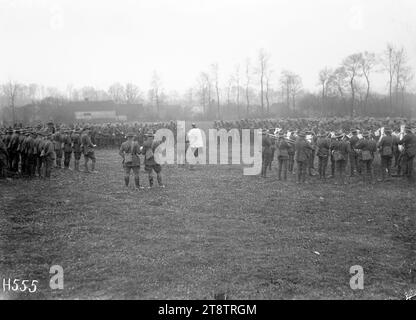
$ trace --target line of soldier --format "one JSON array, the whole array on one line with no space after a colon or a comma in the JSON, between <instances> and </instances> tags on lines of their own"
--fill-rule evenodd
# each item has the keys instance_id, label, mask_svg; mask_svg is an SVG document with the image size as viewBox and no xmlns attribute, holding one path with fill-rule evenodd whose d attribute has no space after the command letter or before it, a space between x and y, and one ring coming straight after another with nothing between
<instances>
[{"instance_id":1,"label":"line of soldier","mask_svg":"<svg viewBox=\"0 0 416 320\"><path fill-rule=\"evenodd\" d=\"M156 174L157 180L159 187L164 188L165 186L162 181L162 175L161 173L162 169L161 165L156 162L154 153L159 145L165 141L163 138L161 141L154 141L154 135L151 131L145 134L144 137L143 143L139 143L137 135L134 131L130 131L126 134L127 140L120 145L119 155L123 158L122 163L124 171L124 181L127 188L129 187L131 171L132 173L133 171L135 188L139 190L144 188L140 183L140 175L139 177L141 161L140 156L143 155L144 169L148 176L149 185L148 188L152 188L154 183L153 170Z\"/></svg>"},{"instance_id":2,"label":"line of soldier","mask_svg":"<svg viewBox=\"0 0 416 320\"><path fill-rule=\"evenodd\" d=\"M91 127L86 127L83 129L70 130L63 127L57 129L49 122L47 127L44 126L36 128L16 129L8 129L0 134L1 159L0 164L0 172L2 177L17 176L21 176L30 178L37 177L50 178L52 168L61 168L70 169L70 164L72 157L74 153L74 169L79 172L79 164L82 153L84 156L84 172L96 172L95 167L96 160L94 150L95 146L91 140L90 133ZM90 171L88 165L90 159L92 163Z\"/></svg>"},{"instance_id":3,"label":"line of soldier","mask_svg":"<svg viewBox=\"0 0 416 320\"><path fill-rule=\"evenodd\" d=\"M392 175L393 159L397 172L397 176L406 176L409 180L413 179L413 164L416 153L416 136L410 126L406 126L404 137L400 139L397 134L393 135L391 128L385 128L384 135L380 138L368 131L363 132L361 139L356 129L352 130L349 136L341 131L333 135L322 130L317 134L310 131L298 131L296 135L292 130L289 138L285 132L281 131L277 137L268 130L263 130L263 162L261 176L266 177L267 170L271 170L272 161L276 150L278 163L278 179L287 180L287 172L294 173L294 166L296 162L297 172L297 184L306 182L307 173L311 176L315 175L315 158L318 158L318 174L320 180L326 180L326 174L329 161L331 165L331 177L335 178L335 184L348 184L345 178L348 161L350 169L350 177L357 175L361 176L364 182L375 183L374 172L374 160L377 152L379 152L381 161L381 175L380 182L389 180ZM313 138L309 141L305 138L308 134ZM403 146L402 151L399 145Z\"/></svg>"}]
</instances>

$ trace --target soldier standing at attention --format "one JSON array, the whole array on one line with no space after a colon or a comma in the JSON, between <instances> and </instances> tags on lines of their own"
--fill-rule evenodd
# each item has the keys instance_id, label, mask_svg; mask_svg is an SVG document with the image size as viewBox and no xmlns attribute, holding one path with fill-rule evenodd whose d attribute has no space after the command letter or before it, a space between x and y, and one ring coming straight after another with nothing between
<instances>
[{"instance_id":1,"label":"soldier standing at attention","mask_svg":"<svg viewBox=\"0 0 416 320\"><path fill-rule=\"evenodd\" d=\"M335 167L337 172L339 181L334 184L347 184L344 177L349 154L350 152L350 145L348 141L343 140L344 134L340 132L334 136L336 140L331 143L330 148L332 152L335 163Z\"/></svg>"},{"instance_id":2,"label":"soldier standing at attention","mask_svg":"<svg viewBox=\"0 0 416 320\"><path fill-rule=\"evenodd\" d=\"M326 171L328 163L329 154L330 142L325 133L323 132L318 133L317 146L318 166L319 178L321 180L326 180Z\"/></svg>"},{"instance_id":3,"label":"soldier standing at attention","mask_svg":"<svg viewBox=\"0 0 416 320\"><path fill-rule=\"evenodd\" d=\"M60 130L56 132L53 136L53 139L56 156L56 167L59 169L63 168L62 167L62 158L63 154L62 150L63 138L63 131L61 128Z\"/></svg>"},{"instance_id":4,"label":"soldier standing at attention","mask_svg":"<svg viewBox=\"0 0 416 320\"><path fill-rule=\"evenodd\" d=\"M20 155L19 154L19 143L20 129L16 129L18 130L15 130L13 135L12 135L10 143L8 147L9 151L9 155L11 158L12 165L11 167L11 171L15 173L18 173Z\"/></svg>"},{"instance_id":5,"label":"soldier standing at attention","mask_svg":"<svg viewBox=\"0 0 416 320\"><path fill-rule=\"evenodd\" d=\"M403 157L404 167L407 168L406 174L409 181L412 181L413 177L413 163L416 153L416 137L414 133L413 134L410 126L406 126L405 129L405 136L399 142L399 144L404 146Z\"/></svg>"},{"instance_id":6,"label":"soldier standing at attention","mask_svg":"<svg viewBox=\"0 0 416 320\"><path fill-rule=\"evenodd\" d=\"M124 176L125 186L127 187L129 186L130 174L132 170L134 175L135 181L135 185L137 189L144 189L140 184L139 174L140 170L140 160L139 156L140 152L140 147L138 142L134 141L135 134L132 132L128 132L126 136L128 140L121 144L119 155L123 158L123 166L125 174Z\"/></svg>"},{"instance_id":7,"label":"soldier standing at attention","mask_svg":"<svg viewBox=\"0 0 416 320\"><path fill-rule=\"evenodd\" d=\"M377 145L375 141L370 138L371 135L369 131L362 134L364 138L357 142L356 149L361 150L360 161L362 169L361 169L363 177L363 182L366 182L366 176L369 176L370 183L374 183L373 162L374 158L374 154L377 150ZM366 173L364 173L364 168L366 169Z\"/></svg>"},{"instance_id":8,"label":"soldier standing at attention","mask_svg":"<svg viewBox=\"0 0 416 320\"><path fill-rule=\"evenodd\" d=\"M288 150L289 157L288 164L288 170L292 175L294 172L294 164L295 148L295 144L296 138L294 134L293 130L289 131L291 132L289 139L291 141L293 141L293 143L289 143L290 147Z\"/></svg>"},{"instance_id":9,"label":"soldier standing at attention","mask_svg":"<svg viewBox=\"0 0 416 320\"><path fill-rule=\"evenodd\" d=\"M286 181L287 179L288 166L289 156L289 149L291 148L289 144L285 139L285 138L284 134L279 134L278 139L279 137L277 148L278 146L278 180L281 180L282 174L282 170L283 172L283 180Z\"/></svg>"},{"instance_id":10,"label":"soldier standing at attention","mask_svg":"<svg viewBox=\"0 0 416 320\"><path fill-rule=\"evenodd\" d=\"M300 132L299 134L298 132L298 137L295 144L295 158L297 165L297 184L306 182L306 171L309 161L309 156L312 149L312 147L306 139L306 135L304 132Z\"/></svg>"},{"instance_id":11,"label":"soldier standing at attention","mask_svg":"<svg viewBox=\"0 0 416 320\"><path fill-rule=\"evenodd\" d=\"M71 131L70 130L66 130L62 138L63 143L64 161L64 168L70 170L70 162L72 155L72 141L70 135Z\"/></svg>"},{"instance_id":12,"label":"soldier standing at attention","mask_svg":"<svg viewBox=\"0 0 416 320\"><path fill-rule=\"evenodd\" d=\"M44 139L42 132L38 132L34 142L34 144L36 152L36 157L35 174L39 177L41 177L42 173L41 171L42 165L42 160L41 153L43 149Z\"/></svg>"},{"instance_id":13,"label":"soldier standing at attention","mask_svg":"<svg viewBox=\"0 0 416 320\"><path fill-rule=\"evenodd\" d=\"M74 133L71 137L73 151L74 153L74 167L75 171L79 171L79 163L81 158L82 150L81 135L80 137L81 131L78 129L76 129Z\"/></svg>"},{"instance_id":14,"label":"soldier standing at attention","mask_svg":"<svg viewBox=\"0 0 416 320\"><path fill-rule=\"evenodd\" d=\"M391 168L393 156L393 142L392 133L390 129L385 127L384 132L385 134L378 143L377 146L379 149L380 154L381 158L381 165L382 177L383 178L378 181L385 181L385 176L387 171L389 179L391 176Z\"/></svg>"},{"instance_id":15,"label":"soldier standing at attention","mask_svg":"<svg viewBox=\"0 0 416 320\"><path fill-rule=\"evenodd\" d=\"M157 175L157 179L159 187L163 188L165 187L162 182L162 178L161 171L162 170L161 165L157 163L154 157L154 153L156 149L163 141L154 141L154 137L153 133L148 133L144 142L141 153L144 154L144 158L145 170L148 174L149 188L153 188L153 177L152 172L155 171Z\"/></svg>"},{"instance_id":16,"label":"soldier standing at attention","mask_svg":"<svg viewBox=\"0 0 416 320\"><path fill-rule=\"evenodd\" d=\"M261 176L265 178L266 178L266 173L271 161L271 158L273 153L272 148L272 144L271 140L267 135L268 131L267 130L263 130L262 135L262 165Z\"/></svg>"},{"instance_id":17,"label":"soldier standing at attention","mask_svg":"<svg viewBox=\"0 0 416 320\"><path fill-rule=\"evenodd\" d=\"M349 155L350 165L350 175L352 178L357 171L360 175L361 173L360 167L358 163L358 155L356 151L355 152L356 147L355 147L357 142L359 141L358 135L358 131L354 128L351 132L352 136L349 141L350 141L350 148L351 150Z\"/></svg>"},{"instance_id":18,"label":"soldier standing at attention","mask_svg":"<svg viewBox=\"0 0 416 320\"><path fill-rule=\"evenodd\" d=\"M6 170L8 166L8 155L7 148L5 144L1 138L0 140L0 178L5 178L6 176Z\"/></svg>"},{"instance_id":19,"label":"soldier standing at attention","mask_svg":"<svg viewBox=\"0 0 416 320\"><path fill-rule=\"evenodd\" d=\"M91 142L90 133L90 127L85 127L84 132L81 136L82 150L83 150L84 158L84 172L86 173L90 173L88 166L89 159L90 160L92 161L91 169L91 172L96 173L95 168L96 159L94 149L96 145L95 145Z\"/></svg>"},{"instance_id":20,"label":"soldier standing at attention","mask_svg":"<svg viewBox=\"0 0 416 320\"><path fill-rule=\"evenodd\" d=\"M46 179L50 179L51 175L51 173L55 159L55 153L54 148L55 144L52 140L53 138L53 134L49 132L47 133L46 134L46 139L43 145L43 149L41 154L45 168L45 177Z\"/></svg>"}]
</instances>

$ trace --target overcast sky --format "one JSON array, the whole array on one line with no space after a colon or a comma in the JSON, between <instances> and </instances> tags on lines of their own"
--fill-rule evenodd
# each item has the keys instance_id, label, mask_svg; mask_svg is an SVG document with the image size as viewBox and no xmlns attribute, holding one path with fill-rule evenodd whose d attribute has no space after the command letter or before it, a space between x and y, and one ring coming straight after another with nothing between
<instances>
[{"instance_id":1,"label":"overcast sky","mask_svg":"<svg viewBox=\"0 0 416 320\"><path fill-rule=\"evenodd\" d=\"M325 66L336 67L346 55L361 51L382 52L388 42L405 47L414 66L416 59L416 0L348 0L274 0L66 0L0 0L0 81L15 80L27 83L33 82L65 89L68 83L78 87L89 85L105 89L114 82L134 82L144 90L149 88L151 76L154 70L159 71L165 91L176 90L183 91L194 84L199 73L209 69L210 64L218 61L221 81L225 83L237 63L244 64L247 56L255 63L259 48L263 48L271 54L271 62L277 78L283 68L301 74L305 89L317 90L317 73ZM375 86L379 91L385 88L385 80L378 75Z\"/></svg>"}]
</instances>

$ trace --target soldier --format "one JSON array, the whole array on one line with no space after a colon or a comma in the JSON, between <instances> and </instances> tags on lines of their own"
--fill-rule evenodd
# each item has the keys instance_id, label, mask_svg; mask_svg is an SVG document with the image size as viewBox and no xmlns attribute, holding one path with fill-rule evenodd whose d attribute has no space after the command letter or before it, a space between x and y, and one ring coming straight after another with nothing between
<instances>
[{"instance_id":1,"label":"soldier","mask_svg":"<svg viewBox=\"0 0 416 320\"><path fill-rule=\"evenodd\" d=\"M262 134L262 165L261 176L265 178L266 178L266 173L271 161L272 153L273 155L272 147L272 143L271 139L267 136L268 131L263 129Z\"/></svg>"},{"instance_id":2,"label":"soldier","mask_svg":"<svg viewBox=\"0 0 416 320\"><path fill-rule=\"evenodd\" d=\"M53 133L53 138L54 148L56 155L56 167L59 169L63 168L62 167L63 147L62 149L63 141L63 129L61 129L54 134Z\"/></svg>"},{"instance_id":3,"label":"soldier","mask_svg":"<svg viewBox=\"0 0 416 320\"><path fill-rule=\"evenodd\" d=\"M294 174L294 164L295 148L295 144L296 138L292 129L288 140L294 142L289 144L290 148L288 150L289 157L288 164L288 171L292 174Z\"/></svg>"},{"instance_id":4,"label":"soldier","mask_svg":"<svg viewBox=\"0 0 416 320\"><path fill-rule=\"evenodd\" d=\"M46 138L42 147L41 157L45 168L45 178L50 180L52 168L54 167L54 163L56 159L54 148L55 144L53 141L53 135L50 131L44 134L46 134Z\"/></svg>"},{"instance_id":5,"label":"soldier","mask_svg":"<svg viewBox=\"0 0 416 320\"><path fill-rule=\"evenodd\" d=\"M9 155L11 158L11 163L12 163L11 167L11 171L14 173L18 173L20 156L19 153L19 143L20 129L16 129L18 130L15 130L11 138L10 143L8 147L9 151Z\"/></svg>"},{"instance_id":6,"label":"soldier","mask_svg":"<svg viewBox=\"0 0 416 320\"><path fill-rule=\"evenodd\" d=\"M363 182L366 182L366 176L369 176L370 183L374 183L373 162L374 158L374 154L377 150L377 146L376 142L369 137L371 136L370 132L363 132L363 139L359 140L356 145L356 149L360 150L361 152L359 157L360 161L361 170L363 177ZM364 168L366 169L366 173L364 173Z\"/></svg>"},{"instance_id":7,"label":"soldier","mask_svg":"<svg viewBox=\"0 0 416 320\"><path fill-rule=\"evenodd\" d=\"M91 172L96 173L95 169L96 159L94 149L96 146L91 142L90 133L90 127L85 127L84 132L81 136L82 150L83 150L84 158L84 172L86 173L90 173L88 166L88 163L90 159L92 162L91 168Z\"/></svg>"},{"instance_id":8,"label":"soldier","mask_svg":"<svg viewBox=\"0 0 416 320\"><path fill-rule=\"evenodd\" d=\"M154 137L153 133L149 133L146 135L146 139L143 145L141 153L144 154L144 158L145 170L148 174L149 188L153 188L153 177L152 172L155 171L157 175L157 179L159 187L163 188L165 187L162 182L162 178L161 171L162 170L161 165L157 163L154 157L154 153L156 149L163 141L154 141Z\"/></svg>"},{"instance_id":9,"label":"soldier","mask_svg":"<svg viewBox=\"0 0 416 320\"><path fill-rule=\"evenodd\" d=\"M405 130L405 135L399 142L399 144L404 146L403 157L404 167L405 165L406 171L406 175L409 181L412 181L413 177L413 163L416 153L416 136L412 131L411 127L406 125Z\"/></svg>"},{"instance_id":10,"label":"soldier","mask_svg":"<svg viewBox=\"0 0 416 320\"><path fill-rule=\"evenodd\" d=\"M29 178L33 178L35 176L36 170L36 163L37 151L35 142L36 136L37 136L35 132L32 131L28 134L30 134L25 143L25 148L27 159L27 174Z\"/></svg>"},{"instance_id":11,"label":"soldier","mask_svg":"<svg viewBox=\"0 0 416 320\"><path fill-rule=\"evenodd\" d=\"M125 174L124 178L125 182L125 186L128 187L129 185L130 174L132 170L134 175L135 181L135 186L139 189L144 189L140 184L139 174L140 168L140 160L139 156L140 152L140 147L138 143L133 140L136 135L132 132L128 132L126 136L128 140L121 144L119 155L123 158L123 166Z\"/></svg>"},{"instance_id":12,"label":"soldier","mask_svg":"<svg viewBox=\"0 0 416 320\"><path fill-rule=\"evenodd\" d=\"M358 164L358 155L355 149L356 144L359 140L358 135L358 131L354 128L351 132L352 136L349 141L350 143L350 148L351 150L349 155L350 165L350 177L354 177L356 171L359 174L361 174L361 168Z\"/></svg>"},{"instance_id":13,"label":"soldier","mask_svg":"<svg viewBox=\"0 0 416 320\"><path fill-rule=\"evenodd\" d=\"M385 181L385 176L387 171L389 179L391 176L391 170L392 160L394 152L393 149L393 142L392 133L390 129L385 127L384 131L385 135L381 138L377 145L379 149L380 154L381 158L381 165L382 177L383 178L378 181Z\"/></svg>"},{"instance_id":14,"label":"soldier","mask_svg":"<svg viewBox=\"0 0 416 320\"><path fill-rule=\"evenodd\" d=\"M335 167L338 175L339 181L334 184L347 184L344 178L347 162L348 156L350 153L350 145L347 141L343 140L344 134L341 132L335 135L335 141L331 142L330 148L332 152L335 163Z\"/></svg>"},{"instance_id":15,"label":"soldier","mask_svg":"<svg viewBox=\"0 0 416 320\"><path fill-rule=\"evenodd\" d=\"M7 134L4 140L5 146L7 150L8 156L8 169L11 170L12 168L12 159L10 149L10 142L13 134L13 130L12 129L8 129L7 132Z\"/></svg>"},{"instance_id":16,"label":"soldier","mask_svg":"<svg viewBox=\"0 0 416 320\"><path fill-rule=\"evenodd\" d=\"M70 167L70 162L72 155L72 141L70 135L71 131L70 130L66 130L62 138L63 145L64 159L64 168L68 170L68 169L71 170Z\"/></svg>"},{"instance_id":17,"label":"soldier","mask_svg":"<svg viewBox=\"0 0 416 320\"><path fill-rule=\"evenodd\" d=\"M289 156L289 150L291 147L288 142L285 138L284 134L279 134L278 139L279 137L277 149L278 147L278 179L280 182L282 175L282 170L283 172L283 180L286 181L287 179L288 166Z\"/></svg>"},{"instance_id":18,"label":"soldier","mask_svg":"<svg viewBox=\"0 0 416 320\"><path fill-rule=\"evenodd\" d=\"M6 176L6 171L8 167L8 155L7 148L5 144L1 138L0 140L0 178L5 178Z\"/></svg>"},{"instance_id":19,"label":"soldier","mask_svg":"<svg viewBox=\"0 0 416 320\"><path fill-rule=\"evenodd\" d=\"M325 132L321 132L318 134L317 145L318 166L319 176L320 181L321 179L326 180L326 170L328 163L330 144L330 140L326 137L326 133Z\"/></svg>"},{"instance_id":20,"label":"soldier","mask_svg":"<svg viewBox=\"0 0 416 320\"><path fill-rule=\"evenodd\" d=\"M36 157L35 174L36 175L39 177L43 176L42 175L41 168L42 170L43 159L41 155L43 149L44 141L44 137L42 132L38 132L36 137L34 141L34 145L36 153Z\"/></svg>"},{"instance_id":21,"label":"soldier","mask_svg":"<svg viewBox=\"0 0 416 320\"><path fill-rule=\"evenodd\" d=\"M297 164L297 184L306 182L306 171L309 161L309 156L312 149L312 147L306 139L306 135L304 132L300 132L299 134L298 132L298 138L296 139L295 148L295 160Z\"/></svg>"},{"instance_id":22,"label":"soldier","mask_svg":"<svg viewBox=\"0 0 416 320\"><path fill-rule=\"evenodd\" d=\"M82 150L81 135L80 137L81 131L82 130L76 129L74 133L71 137L73 153L74 153L74 167L75 171L79 171L79 163L81 158Z\"/></svg>"}]
</instances>

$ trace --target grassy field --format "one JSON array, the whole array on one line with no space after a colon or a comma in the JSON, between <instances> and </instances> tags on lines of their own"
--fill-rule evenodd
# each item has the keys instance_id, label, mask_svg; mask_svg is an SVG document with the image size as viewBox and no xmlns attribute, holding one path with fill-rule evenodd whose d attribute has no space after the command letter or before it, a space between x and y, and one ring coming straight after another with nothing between
<instances>
[{"instance_id":1,"label":"grassy field","mask_svg":"<svg viewBox=\"0 0 416 320\"><path fill-rule=\"evenodd\" d=\"M1 298L52 299L166 299L212 299L216 293L227 293L230 299L403 299L405 292L415 287L416 261L415 186L399 179L374 185L358 185L354 179L346 186L335 186L330 180L326 183L319 182L297 186L292 175L286 183L277 181L275 167L267 179L242 175L242 166L220 165L201 166L192 171L188 167L164 166L163 172L166 189L135 191L123 187L123 173L117 150L97 150L99 174L85 174L59 170L54 172L52 181L34 180L0 181L0 278L39 280L38 292L31 294L0 291ZM64 270L64 289L53 291L49 288L49 267L60 264ZM364 290L351 290L349 268L360 264L364 269ZM147 180L142 170L142 182L147 186Z\"/></svg>"}]
</instances>

